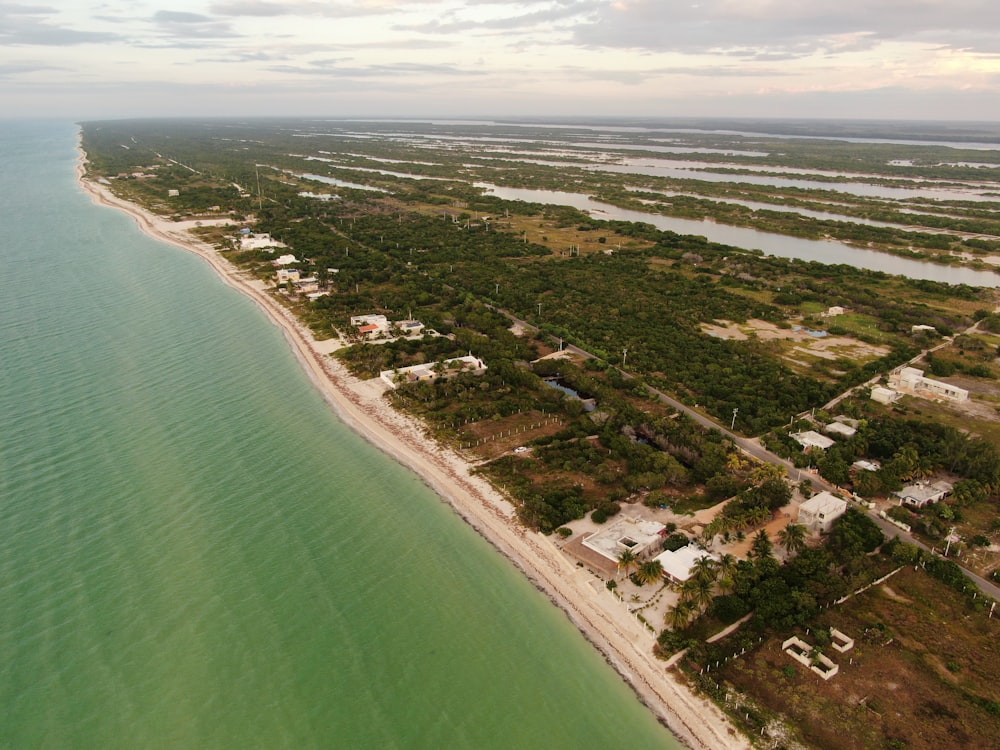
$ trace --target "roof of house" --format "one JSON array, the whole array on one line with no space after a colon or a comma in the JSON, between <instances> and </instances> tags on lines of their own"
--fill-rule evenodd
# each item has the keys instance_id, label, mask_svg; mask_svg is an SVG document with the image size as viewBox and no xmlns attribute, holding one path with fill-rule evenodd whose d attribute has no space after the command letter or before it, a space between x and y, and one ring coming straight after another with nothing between
<instances>
[{"instance_id":1,"label":"roof of house","mask_svg":"<svg viewBox=\"0 0 1000 750\"><path fill-rule=\"evenodd\" d=\"M717 560L716 556L694 545L689 544L676 550L663 552L655 558L661 563L665 574L669 575L674 580L682 582L690 578L692 568L698 560L707 557Z\"/></svg>"},{"instance_id":2,"label":"roof of house","mask_svg":"<svg viewBox=\"0 0 1000 750\"><path fill-rule=\"evenodd\" d=\"M808 514L816 514L826 517L843 513L847 507L847 502L827 491L822 491L802 503L799 508L800 515L804 510Z\"/></svg>"},{"instance_id":3,"label":"roof of house","mask_svg":"<svg viewBox=\"0 0 1000 750\"><path fill-rule=\"evenodd\" d=\"M900 490L892 494L902 499L910 499L919 504L930 502L939 499L953 490L953 484L940 480L930 484L919 482L905 486Z\"/></svg>"},{"instance_id":4,"label":"roof of house","mask_svg":"<svg viewBox=\"0 0 1000 750\"><path fill-rule=\"evenodd\" d=\"M804 447L817 447L822 449L826 449L834 444L832 439L812 430L791 434L790 436Z\"/></svg>"},{"instance_id":5,"label":"roof of house","mask_svg":"<svg viewBox=\"0 0 1000 750\"><path fill-rule=\"evenodd\" d=\"M824 429L827 433L841 435L847 437L853 436L857 431L854 427L840 422L833 422L824 426Z\"/></svg>"},{"instance_id":6,"label":"roof of house","mask_svg":"<svg viewBox=\"0 0 1000 750\"><path fill-rule=\"evenodd\" d=\"M632 549L638 552L646 548L651 544L659 540L665 532L665 526L659 522L642 520L637 518L627 516L616 520L604 528L587 538L583 544L609 559L616 561L624 549Z\"/></svg>"},{"instance_id":7,"label":"roof of house","mask_svg":"<svg viewBox=\"0 0 1000 750\"><path fill-rule=\"evenodd\" d=\"M379 325L373 324L368 324L359 327L359 332L364 333L373 332L381 329Z\"/></svg>"}]
</instances>

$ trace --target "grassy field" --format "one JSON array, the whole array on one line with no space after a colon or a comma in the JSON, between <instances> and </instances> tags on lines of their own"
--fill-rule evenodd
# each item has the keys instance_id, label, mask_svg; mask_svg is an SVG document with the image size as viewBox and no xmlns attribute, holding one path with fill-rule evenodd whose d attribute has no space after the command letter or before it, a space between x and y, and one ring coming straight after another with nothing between
<instances>
[{"instance_id":1,"label":"grassy field","mask_svg":"<svg viewBox=\"0 0 1000 750\"><path fill-rule=\"evenodd\" d=\"M904 568L884 583L824 612L819 625L836 628L855 640L854 649L842 654L827 646L823 651L839 665L840 672L827 682L793 660L779 648L790 632L776 633L755 650L729 662L720 672L722 679L757 702L765 710L783 715L801 731L801 740L809 746L834 750L865 750L869 748L906 748L910 750L939 750L943 748L1000 748L1000 685L995 670L1000 661L1000 620L970 606L966 599L920 571ZM815 633L795 633L812 644L817 644Z\"/></svg>"}]
</instances>

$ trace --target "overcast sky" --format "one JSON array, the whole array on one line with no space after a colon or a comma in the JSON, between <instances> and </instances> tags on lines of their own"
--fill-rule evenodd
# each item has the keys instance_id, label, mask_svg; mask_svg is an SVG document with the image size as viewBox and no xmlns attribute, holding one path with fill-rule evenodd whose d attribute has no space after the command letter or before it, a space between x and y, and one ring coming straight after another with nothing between
<instances>
[{"instance_id":1,"label":"overcast sky","mask_svg":"<svg viewBox=\"0 0 1000 750\"><path fill-rule=\"evenodd\" d=\"M179 0L161 4L154 0L31 0L0 2L0 116L118 117L156 115L543 116L547 115L744 116L1000 120L1000 4L995 0L503 0Z\"/></svg>"}]
</instances>

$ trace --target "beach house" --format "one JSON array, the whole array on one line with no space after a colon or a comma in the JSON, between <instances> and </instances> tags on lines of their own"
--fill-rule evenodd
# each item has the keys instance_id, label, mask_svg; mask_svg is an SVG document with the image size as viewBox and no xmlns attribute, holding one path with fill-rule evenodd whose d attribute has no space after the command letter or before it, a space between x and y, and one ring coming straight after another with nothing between
<instances>
[{"instance_id":1,"label":"beach house","mask_svg":"<svg viewBox=\"0 0 1000 750\"><path fill-rule=\"evenodd\" d=\"M659 522L643 520L635 517L624 516L611 523L606 527L582 540L582 545L606 560L616 568L622 553L629 549L638 560L647 559L660 550L666 534L666 527Z\"/></svg>"},{"instance_id":2,"label":"beach house","mask_svg":"<svg viewBox=\"0 0 1000 750\"><path fill-rule=\"evenodd\" d=\"M943 480L939 480L931 483L919 482L908 485L892 494L900 500L900 505L904 504L920 508L930 504L936 503L948 496L954 488L952 484Z\"/></svg>"},{"instance_id":3,"label":"beach house","mask_svg":"<svg viewBox=\"0 0 1000 750\"><path fill-rule=\"evenodd\" d=\"M482 360L470 354L466 356L441 361L410 366L380 372L380 378L390 387L394 389L403 384L421 382L432 382L438 379L448 379L463 374L481 375L486 372L488 368Z\"/></svg>"},{"instance_id":4,"label":"beach house","mask_svg":"<svg viewBox=\"0 0 1000 750\"><path fill-rule=\"evenodd\" d=\"M834 521L845 513L847 509L847 502L827 491L822 491L804 502L799 506L798 523L804 526L812 532L828 533L831 529Z\"/></svg>"},{"instance_id":5,"label":"beach house","mask_svg":"<svg viewBox=\"0 0 1000 750\"><path fill-rule=\"evenodd\" d=\"M682 583L690 578L692 569L699 560L706 558L717 560L717 556L692 544L689 544L676 550L665 550L655 558L661 565L665 575L675 583Z\"/></svg>"},{"instance_id":6,"label":"beach house","mask_svg":"<svg viewBox=\"0 0 1000 750\"><path fill-rule=\"evenodd\" d=\"M925 377L922 370L911 367L901 367L891 372L888 380L890 387L902 392L929 399L934 399L938 398L958 402L968 401L968 391L945 382Z\"/></svg>"}]
</instances>

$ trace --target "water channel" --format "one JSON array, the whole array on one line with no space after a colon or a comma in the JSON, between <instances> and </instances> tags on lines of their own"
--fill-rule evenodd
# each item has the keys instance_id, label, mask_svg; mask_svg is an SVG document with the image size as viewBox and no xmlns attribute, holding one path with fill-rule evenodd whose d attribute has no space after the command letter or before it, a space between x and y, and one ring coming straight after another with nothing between
<instances>
[{"instance_id":1,"label":"water channel","mask_svg":"<svg viewBox=\"0 0 1000 750\"><path fill-rule=\"evenodd\" d=\"M502 187L490 183L476 182L474 186L483 188L490 194L503 199L574 207L597 219L630 221L650 224L662 230L691 235L701 235L710 241L776 256L830 264L846 264L860 268L913 278L976 286L1000 287L1000 276L995 272L948 266L898 257L884 253L852 247L832 240L811 240L763 232L748 228L725 225L709 220L696 221L625 209L595 200L586 195L570 192Z\"/></svg>"}]
</instances>

